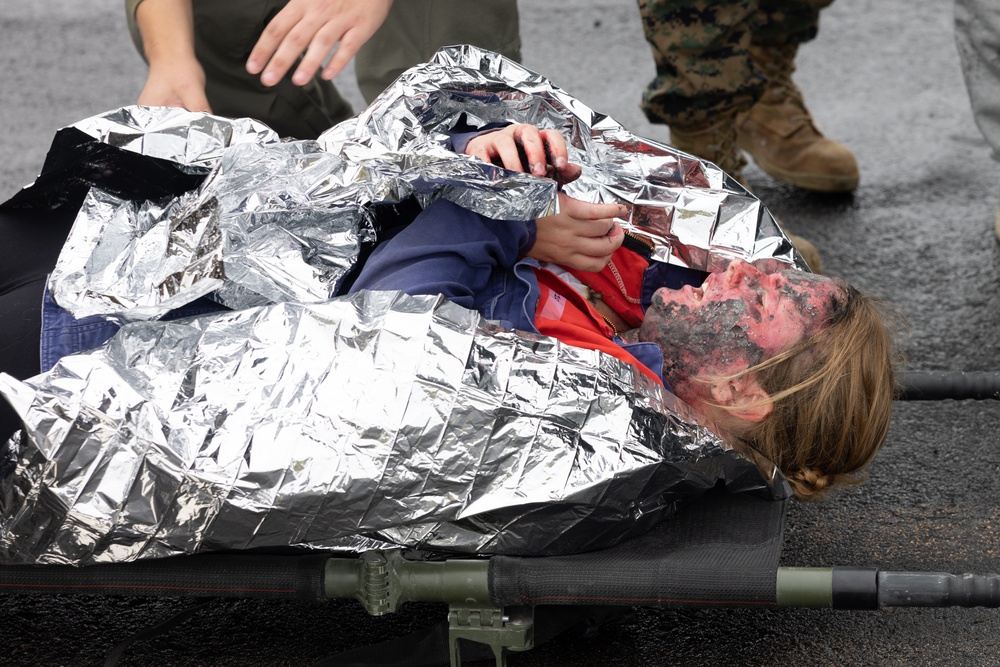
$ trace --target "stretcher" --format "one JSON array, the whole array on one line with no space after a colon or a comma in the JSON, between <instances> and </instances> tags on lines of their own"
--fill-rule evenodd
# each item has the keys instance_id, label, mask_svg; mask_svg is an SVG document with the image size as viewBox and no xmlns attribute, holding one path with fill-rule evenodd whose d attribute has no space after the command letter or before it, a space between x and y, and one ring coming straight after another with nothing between
<instances>
[{"instance_id":1,"label":"stretcher","mask_svg":"<svg viewBox=\"0 0 1000 667\"><path fill-rule=\"evenodd\" d=\"M509 652L525 651L583 618L603 617L612 608L651 607L661 608L782 607L874 610L901 607L1000 607L1000 574L888 571L872 566L784 567L779 564L788 503L713 490L647 534L603 551L565 556L461 558L399 550L375 550L350 556L318 553L297 554L223 553L90 567L54 566L11 566L0 568L0 585L7 594L109 595L309 600L354 599L372 616L390 615L409 602L436 602L448 604L447 621L414 636L362 651L372 665L383 664L379 658L405 647L410 665L463 664L463 658L494 660L497 666L505 665ZM966 400L1000 400L1000 372L902 372L899 399L911 401Z\"/></svg>"},{"instance_id":2,"label":"stretcher","mask_svg":"<svg viewBox=\"0 0 1000 667\"><path fill-rule=\"evenodd\" d=\"M497 555L479 558L395 549L368 549L349 556L327 553L219 553L85 567L50 565L0 567L0 583L8 593L254 598L312 600L355 599L373 616L386 616L413 600L448 604L447 620L411 643L392 642L371 654L404 653L408 664L463 664L463 660L487 658L502 666L509 652L528 650L571 622L609 608L654 607L821 607L839 609L871 609L908 606L997 606L1000 602L996 576L886 571L868 567L792 568L779 566L788 499L766 499L714 489L644 535L600 551L549 557ZM903 375L901 398L911 400L1000 399L1000 373L975 374L911 372ZM141 181L142 200L188 191L205 175L133 157L124 170L103 177L105 189L136 194L135 176L152 164L163 173ZM90 185L91 171L43 171L42 177L19 203L54 207L83 197ZM673 161L697 176L712 176L703 187L736 195L725 200L732 220L771 220L727 177L685 158ZM122 155L101 145L92 163L101 165ZM65 135L71 148L94 143L71 130ZM673 184L677 174L657 171L654 185ZM776 236L770 250L795 253ZM107 662L112 665L122 653L116 649ZM625 145L614 127L609 136ZM603 127L611 119L596 117ZM128 174L123 185L115 179Z\"/></svg>"}]
</instances>

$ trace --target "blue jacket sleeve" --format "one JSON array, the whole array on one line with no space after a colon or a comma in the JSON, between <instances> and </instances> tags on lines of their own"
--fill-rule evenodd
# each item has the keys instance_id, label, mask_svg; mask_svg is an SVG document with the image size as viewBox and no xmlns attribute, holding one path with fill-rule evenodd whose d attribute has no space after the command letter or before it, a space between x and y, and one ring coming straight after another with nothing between
<instances>
[{"instance_id":1,"label":"blue jacket sleeve","mask_svg":"<svg viewBox=\"0 0 1000 667\"><path fill-rule=\"evenodd\" d=\"M496 298L498 290L534 238L534 222L492 220L462 208L444 199L438 199L397 235L380 245L368 259L351 289L352 293L363 289L380 290L400 290L412 295L425 294L440 294L462 306L482 311L485 302Z\"/></svg>"}]
</instances>

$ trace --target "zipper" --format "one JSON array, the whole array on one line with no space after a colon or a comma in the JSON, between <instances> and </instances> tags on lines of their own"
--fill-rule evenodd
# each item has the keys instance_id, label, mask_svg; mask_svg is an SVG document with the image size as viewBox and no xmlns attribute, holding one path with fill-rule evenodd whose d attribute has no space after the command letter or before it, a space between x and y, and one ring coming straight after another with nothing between
<instances>
[{"instance_id":1,"label":"zipper","mask_svg":"<svg viewBox=\"0 0 1000 667\"><path fill-rule=\"evenodd\" d=\"M608 317L602 313L595 306L593 309L604 321L612 330L615 336L620 338L620 336L616 326L612 323Z\"/></svg>"},{"instance_id":2,"label":"zipper","mask_svg":"<svg viewBox=\"0 0 1000 667\"><path fill-rule=\"evenodd\" d=\"M651 241L626 230L623 230L625 237L623 244L627 248L643 255L645 259L649 260L656 245ZM635 246L636 242L642 246L641 250ZM627 243L632 240L635 243Z\"/></svg>"}]
</instances>

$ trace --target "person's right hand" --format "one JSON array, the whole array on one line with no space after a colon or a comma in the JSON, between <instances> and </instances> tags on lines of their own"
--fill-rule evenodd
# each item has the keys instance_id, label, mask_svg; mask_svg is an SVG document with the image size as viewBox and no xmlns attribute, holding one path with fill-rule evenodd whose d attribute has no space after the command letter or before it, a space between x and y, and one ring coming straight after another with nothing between
<instances>
[{"instance_id":1,"label":"person's right hand","mask_svg":"<svg viewBox=\"0 0 1000 667\"><path fill-rule=\"evenodd\" d=\"M536 260L552 262L567 267L583 271L596 272L601 271L609 261L613 252L621 245L624 239L624 232L616 218L625 218L628 213L626 206L615 204L597 204L581 201L559 192L560 213L540 218L536 221L536 242L527 254Z\"/></svg>"},{"instance_id":2,"label":"person's right hand","mask_svg":"<svg viewBox=\"0 0 1000 667\"><path fill-rule=\"evenodd\" d=\"M182 107L192 111L211 112L205 91L206 75L195 54L192 0L144 0L136 9L135 19L140 32L146 57L149 64L149 71L145 85L137 101L141 105Z\"/></svg>"},{"instance_id":3,"label":"person's right hand","mask_svg":"<svg viewBox=\"0 0 1000 667\"><path fill-rule=\"evenodd\" d=\"M311 80L326 58L334 53L320 75L329 81L335 77L383 23L392 4L392 0L291 0L268 24L249 55L246 65L247 72L261 75L261 82L266 86L276 85L288 72L300 56L302 57L291 79L295 85L304 85Z\"/></svg>"},{"instance_id":4,"label":"person's right hand","mask_svg":"<svg viewBox=\"0 0 1000 667\"><path fill-rule=\"evenodd\" d=\"M205 93L205 74L199 63L195 59L189 61L166 63L151 62L146 82L137 101L139 105L181 107L193 111L212 112Z\"/></svg>"}]
</instances>

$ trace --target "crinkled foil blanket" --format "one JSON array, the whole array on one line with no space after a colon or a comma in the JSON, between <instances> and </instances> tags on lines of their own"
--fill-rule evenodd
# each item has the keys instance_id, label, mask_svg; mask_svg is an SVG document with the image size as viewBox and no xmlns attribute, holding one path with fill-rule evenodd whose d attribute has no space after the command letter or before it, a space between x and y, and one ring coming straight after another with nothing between
<instances>
[{"instance_id":1,"label":"crinkled foil blanket","mask_svg":"<svg viewBox=\"0 0 1000 667\"><path fill-rule=\"evenodd\" d=\"M598 549L644 531L699 494L722 483L734 491L781 497L788 489L773 468L737 456L667 392L617 360L542 337L504 330L438 297L383 293L336 296L341 283L379 231L375 205L443 197L495 219L531 219L556 210L554 182L508 171L446 150L447 132L459 123L528 122L563 131L585 174L565 189L576 198L628 204L626 227L656 243L655 259L701 270L720 269L737 256L767 268L801 262L759 201L713 165L633 135L520 65L474 47L452 47L404 75L364 112L312 141L282 141L262 124L162 108L126 107L61 130L38 179L5 205L81 208L49 286L58 303L78 317L99 316L125 323L105 348L64 358L50 371L23 383L0 375L0 391L18 409L26 429L11 441L2 492L0 556L5 562L90 564L169 556L206 550L282 546L359 550L396 546L475 554L557 554ZM229 310L168 323L157 318L206 294Z\"/></svg>"}]
</instances>

